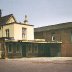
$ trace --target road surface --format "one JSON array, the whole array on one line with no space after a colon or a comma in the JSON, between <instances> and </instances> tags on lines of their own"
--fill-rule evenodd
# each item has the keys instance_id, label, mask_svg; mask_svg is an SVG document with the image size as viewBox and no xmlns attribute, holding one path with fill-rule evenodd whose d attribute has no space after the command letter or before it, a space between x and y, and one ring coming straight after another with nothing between
<instances>
[{"instance_id":1,"label":"road surface","mask_svg":"<svg viewBox=\"0 0 72 72\"><path fill-rule=\"evenodd\" d=\"M0 72L72 72L72 61L60 61L62 62L58 61L52 61L42 62L38 61L40 62L36 61L32 61L18 60L0 60Z\"/></svg>"}]
</instances>

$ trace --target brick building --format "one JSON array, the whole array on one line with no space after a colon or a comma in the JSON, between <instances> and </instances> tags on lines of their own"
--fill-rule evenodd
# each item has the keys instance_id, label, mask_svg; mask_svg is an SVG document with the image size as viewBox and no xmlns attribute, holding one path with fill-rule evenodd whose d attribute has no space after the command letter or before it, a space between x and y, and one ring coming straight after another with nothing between
<instances>
[{"instance_id":1,"label":"brick building","mask_svg":"<svg viewBox=\"0 0 72 72\"><path fill-rule=\"evenodd\" d=\"M66 22L68 23L63 23L55 25L47 26L36 28L34 29L34 33L35 39L45 39L45 41L50 42L59 42L57 41L62 42L61 44L60 51L61 55L58 56L62 56L65 57L63 56L68 57L68 56L72 57L72 22ZM55 50L55 48L52 48L52 52L56 51ZM57 47L56 49L58 49ZM50 49L51 49L51 48L50 47Z\"/></svg>"}]
</instances>

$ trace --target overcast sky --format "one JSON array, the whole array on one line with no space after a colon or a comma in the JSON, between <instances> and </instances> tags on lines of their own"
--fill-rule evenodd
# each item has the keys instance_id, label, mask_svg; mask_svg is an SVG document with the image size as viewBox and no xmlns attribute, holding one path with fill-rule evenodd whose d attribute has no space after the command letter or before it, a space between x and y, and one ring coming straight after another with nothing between
<instances>
[{"instance_id":1,"label":"overcast sky","mask_svg":"<svg viewBox=\"0 0 72 72\"><path fill-rule=\"evenodd\" d=\"M23 22L24 20L25 13L28 17L30 25L31 24L35 26L36 27L46 26L60 23L67 22L72 22L72 0L0 0L0 9L2 9L2 16L10 14L13 14L17 21L19 22Z\"/></svg>"}]
</instances>

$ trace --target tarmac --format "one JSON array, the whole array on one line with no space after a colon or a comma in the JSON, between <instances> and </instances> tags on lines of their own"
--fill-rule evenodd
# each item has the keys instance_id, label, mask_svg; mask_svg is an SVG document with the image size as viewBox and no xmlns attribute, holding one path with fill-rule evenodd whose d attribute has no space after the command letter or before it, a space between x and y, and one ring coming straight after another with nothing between
<instances>
[{"instance_id":1,"label":"tarmac","mask_svg":"<svg viewBox=\"0 0 72 72\"><path fill-rule=\"evenodd\" d=\"M0 62L0 72L72 72L72 57L34 57L30 58L19 58L11 59L5 58L7 59L1 59Z\"/></svg>"}]
</instances>

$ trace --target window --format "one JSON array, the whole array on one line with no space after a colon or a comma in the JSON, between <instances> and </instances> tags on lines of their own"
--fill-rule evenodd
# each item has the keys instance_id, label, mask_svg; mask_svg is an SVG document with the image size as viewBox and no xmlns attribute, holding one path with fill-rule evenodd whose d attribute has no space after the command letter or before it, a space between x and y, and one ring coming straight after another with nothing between
<instances>
[{"instance_id":1,"label":"window","mask_svg":"<svg viewBox=\"0 0 72 72\"><path fill-rule=\"evenodd\" d=\"M12 46L13 45L9 44L8 51L8 53L12 53Z\"/></svg>"},{"instance_id":2,"label":"window","mask_svg":"<svg viewBox=\"0 0 72 72\"><path fill-rule=\"evenodd\" d=\"M9 37L9 29L6 29L6 37Z\"/></svg>"},{"instance_id":3,"label":"window","mask_svg":"<svg viewBox=\"0 0 72 72\"><path fill-rule=\"evenodd\" d=\"M52 36L52 41L55 41L55 36Z\"/></svg>"},{"instance_id":4,"label":"window","mask_svg":"<svg viewBox=\"0 0 72 72\"><path fill-rule=\"evenodd\" d=\"M26 39L26 28L22 28L22 38L25 39Z\"/></svg>"},{"instance_id":5,"label":"window","mask_svg":"<svg viewBox=\"0 0 72 72\"><path fill-rule=\"evenodd\" d=\"M16 53L20 53L20 47L18 43L16 46Z\"/></svg>"},{"instance_id":6,"label":"window","mask_svg":"<svg viewBox=\"0 0 72 72\"><path fill-rule=\"evenodd\" d=\"M34 44L34 52L38 52L38 45L36 44Z\"/></svg>"},{"instance_id":7,"label":"window","mask_svg":"<svg viewBox=\"0 0 72 72\"><path fill-rule=\"evenodd\" d=\"M52 35L52 41L55 41L55 32L53 32Z\"/></svg>"}]
</instances>

